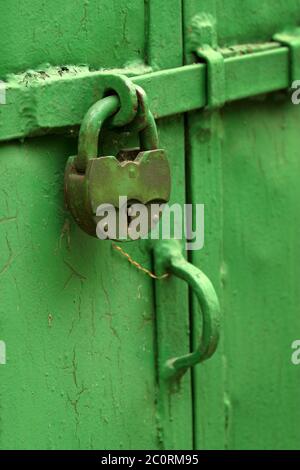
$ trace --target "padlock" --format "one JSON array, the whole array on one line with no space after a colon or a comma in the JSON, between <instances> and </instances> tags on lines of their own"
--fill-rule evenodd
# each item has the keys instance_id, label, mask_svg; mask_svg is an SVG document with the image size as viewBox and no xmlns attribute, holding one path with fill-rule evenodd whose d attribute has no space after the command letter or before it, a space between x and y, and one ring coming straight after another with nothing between
<instances>
[{"instance_id":1,"label":"padlock","mask_svg":"<svg viewBox=\"0 0 300 470\"><path fill-rule=\"evenodd\" d=\"M171 181L169 162L165 150L159 149L159 145L156 124L152 114L149 109L144 91L137 86L139 109L133 125L139 134L140 149L121 150L118 156L97 156L99 134L103 123L118 111L120 103L116 95L107 96L93 105L86 114L80 129L79 138L78 155L68 159L65 172L65 192L67 205L78 225L87 233L92 236L97 237L97 226L101 219L98 213L98 207L113 207L117 212L121 210L120 203L125 197L130 205L132 201L145 205L150 215L151 204L159 205L167 203L170 197ZM116 235L113 239L119 239L120 227ZM131 239L127 233L125 238ZM147 227L152 228L151 222ZM124 239L124 231L121 238Z\"/></svg>"}]
</instances>

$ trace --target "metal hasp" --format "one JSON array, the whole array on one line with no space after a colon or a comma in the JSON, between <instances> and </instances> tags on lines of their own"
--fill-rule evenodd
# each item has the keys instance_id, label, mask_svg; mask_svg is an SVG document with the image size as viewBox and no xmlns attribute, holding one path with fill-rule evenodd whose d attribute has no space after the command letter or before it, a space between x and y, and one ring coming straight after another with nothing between
<instances>
[{"instance_id":1,"label":"metal hasp","mask_svg":"<svg viewBox=\"0 0 300 470\"><path fill-rule=\"evenodd\" d=\"M206 107L218 107L222 104L266 93L270 93L288 88L292 84L287 72L290 67L290 52L285 43L273 42L258 44L243 44L228 48L215 48L214 42L196 33L196 39L193 45L193 52L205 62L153 72L146 70L130 79L131 84L139 85L145 90L151 104L151 109L156 119L187 112ZM35 135L41 135L79 125L82 121L87 109L109 91L116 88L120 74L97 71L78 70L76 77L71 73L65 73L63 78L51 69L43 79L36 73L32 82L24 82L24 76L12 76L5 84L6 105L0 107L0 142ZM135 99L131 88L124 86L117 94L121 101L122 113L130 113L127 117L123 114L116 119L115 126L122 122L129 123L136 113L134 103ZM204 20L197 16L193 24L196 31L200 31ZM122 105L127 95L132 99L132 107ZM24 113L23 109L26 105L30 96L30 113ZM124 69L124 74L133 75L130 70ZM64 96L64 100L57 100L56 96ZM108 86L113 83L112 89Z\"/></svg>"},{"instance_id":2,"label":"metal hasp","mask_svg":"<svg viewBox=\"0 0 300 470\"><path fill-rule=\"evenodd\" d=\"M163 149L159 149L159 143L156 124L147 102L147 98L143 89L133 84L128 78L120 76L114 76L114 83L123 83L122 90L128 90L127 97L115 95L107 96L97 102L89 109L82 122L79 135L78 155L69 158L65 169L65 192L67 205L78 225L89 235L96 237L96 229L101 217L97 215L97 209L101 206L113 207L117 212L119 210L120 198L126 196L128 201L134 201L148 206L153 201L159 204L168 202L170 194L171 181L169 164L166 153ZM108 156L98 157L98 143L99 135L103 124L109 120L112 126L122 127L126 124L131 124L130 131L139 133L140 148L121 150L122 160L114 156ZM127 224L122 233L121 239L127 239ZM120 230L118 226L114 239L119 239ZM112 84L110 88L117 92L120 87L116 87Z\"/></svg>"},{"instance_id":3,"label":"metal hasp","mask_svg":"<svg viewBox=\"0 0 300 470\"><path fill-rule=\"evenodd\" d=\"M166 379L178 379L190 368L209 359L216 351L219 339L220 319L220 306L216 292L211 282L205 274L185 259L183 254L181 245L178 240L165 240L158 243L154 246L155 260L159 271L167 271L184 280L190 287L198 300L202 316L202 332L198 348L193 352L183 356L170 358L163 366L162 376Z\"/></svg>"}]
</instances>

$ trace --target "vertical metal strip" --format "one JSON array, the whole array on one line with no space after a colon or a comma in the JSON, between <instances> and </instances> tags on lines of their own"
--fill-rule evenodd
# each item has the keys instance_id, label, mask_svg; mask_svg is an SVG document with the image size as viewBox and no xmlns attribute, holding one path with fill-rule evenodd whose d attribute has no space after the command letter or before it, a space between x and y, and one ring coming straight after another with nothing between
<instances>
[{"instance_id":1,"label":"vertical metal strip","mask_svg":"<svg viewBox=\"0 0 300 470\"><path fill-rule=\"evenodd\" d=\"M220 111L201 111L189 113L186 118L186 141L187 153L186 157L187 171L187 202L192 203L203 203L205 207L205 244L203 250L190 252L189 259L191 263L205 270L212 280L216 288L222 305L221 284L223 231L222 210L222 150L221 146L222 134L222 119ZM194 449L220 449L225 448L225 432L226 408L227 404L224 387L224 348L222 334L217 354L207 363L194 368L192 373L193 393L194 435ZM211 0L201 1L197 0L184 0L184 32L185 61L188 65L196 60L192 52L195 48L195 37L190 37L190 26L194 17L200 13L210 15L217 20L217 0ZM192 342L195 347L201 326L198 321L199 315L197 311L198 307L196 300L192 295L190 304L191 308Z\"/></svg>"},{"instance_id":2,"label":"vertical metal strip","mask_svg":"<svg viewBox=\"0 0 300 470\"><path fill-rule=\"evenodd\" d=\"M161 447L167 449L192 449L192 411L191 388L191 376L189 372L184 376L177 390L171 390L169 384L163 376L165 362L175 354L186 354L189 350L189 320L188 291L185 285L178 279L172 277L166 281L155 282L157 350L158 380L158 395L157 399L158 411L158 422ZM182 0L148 0L148 45L147 52L148 64L155 70L159 70L183 66L182 10ZM181 114L159 122L160 144L169 150L169 159L171 164L173 188L170 202L185 204L185 151L184 118ZM169 93L166 88L165 93Z\"/></svg>"}]
</instances>

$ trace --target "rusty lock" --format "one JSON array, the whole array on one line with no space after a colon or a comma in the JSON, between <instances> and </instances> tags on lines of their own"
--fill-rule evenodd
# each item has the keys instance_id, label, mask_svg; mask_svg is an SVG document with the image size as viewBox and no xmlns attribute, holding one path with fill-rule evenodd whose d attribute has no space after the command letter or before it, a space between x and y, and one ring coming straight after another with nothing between
<instances>
[{"instance_id":1,"label":"rusty lock","mask_svg":"<svg viewBox=\"0 0 300 470\"><path fill-rule=\"evenodd\" d=\"M120 101L117 95L108 96L95 103L88 111L84 118L80 129L79 138L78 155L68 159L65 171L65 193L67 205L78 225L89 235L96 237L97 224L102 220L97 214L98 207L106 205L114 207L117 213L120 209L120 198L126 197L129 202L133 201L145 205L150 214L150 203L162 204L168 202L170 195L171 180L169 164L165 150L159 148L159 144L156 123L147 103L147 98L142 88L135 86L138 100L138 110L131 128L139 134L140 148L121 150L118 156L98 156L98 142L99 134L104 123L110 118L115 115L120 108ZM119 240L119 230L114 239Z\"/></svg>"}]
</instances>

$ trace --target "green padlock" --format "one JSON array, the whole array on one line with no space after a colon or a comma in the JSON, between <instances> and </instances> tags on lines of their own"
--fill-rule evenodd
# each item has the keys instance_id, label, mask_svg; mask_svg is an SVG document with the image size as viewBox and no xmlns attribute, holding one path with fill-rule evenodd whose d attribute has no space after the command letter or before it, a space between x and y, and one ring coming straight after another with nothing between
<instances>
[{"instance_id":1,"label":"green padlock","mask_svg":"<svg viewBox=\"0 0 300 470\"><path fill-rule=\"evenodd\" d=\"M87 233L92 236L97 236L97 226L101 220L98 209L100 207L113 207L117 213L121 210L120 201L127 200L129 205L133 202L142 204L147 207L150 221L151 203L163 204L168 202L170 195L171 181L169 164L166 153L163 149L158 149L159 145L156 125L152 114L149 109L144 91L137 86L137 92L139 108L134 124L140 139L140 148L120 151L119 158L112 156L97 156L99 134L103 123L117 112L120 106L119 98L114 95L104 98L93 105L86 114L80 129L78 155L68 159L65 172L65 192L67 204L77 224ZM123 227L121 237L119 236L121 228L117 229L116 236L107 238L119 239L130 238ZM126 207L126 211L130 208Z\"/></svg>"}]
</instances>

